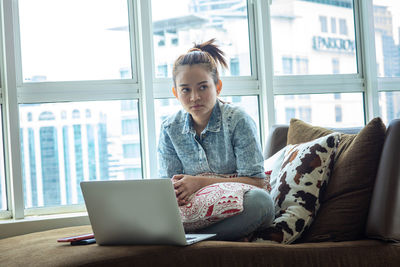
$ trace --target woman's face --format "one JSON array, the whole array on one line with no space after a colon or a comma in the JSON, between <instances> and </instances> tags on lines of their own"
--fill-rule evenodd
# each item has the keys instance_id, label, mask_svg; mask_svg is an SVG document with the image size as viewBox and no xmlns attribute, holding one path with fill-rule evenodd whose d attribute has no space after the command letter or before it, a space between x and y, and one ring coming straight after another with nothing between
<instances>
[{"instance_id":1,"label":"woman's face","mask_svg":"<svg viewBox=\"0 0 400 267\"><path fill-rule=\"evenodd\" d=\"M201 65L186 66L188 65L179 67L177 76L176 77L176 96L186 111L191 114L195 122L204 122L204 120L208 120L210 117L218 95L220 90L219 88L217 93L217 88L210 73Z\"/></svg>"}]
</instances>

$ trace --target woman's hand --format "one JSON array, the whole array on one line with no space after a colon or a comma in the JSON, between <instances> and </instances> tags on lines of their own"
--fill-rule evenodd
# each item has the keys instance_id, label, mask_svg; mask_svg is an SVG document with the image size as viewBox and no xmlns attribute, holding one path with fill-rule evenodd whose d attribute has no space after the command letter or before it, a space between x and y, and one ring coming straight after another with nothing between
<instances>
[{"instance_id":1,"label":"woman's hand","mask_svg":"<svg viewBox=\"0 0 400 267\"><path fill-rule=\"evenodd\" d=\"M201 184L202 177L198 177L194 176L180 174L178 175L174 175L171 180L172 180L174 187L176 196L178 203L179 206L186 205L190 196L204 186Z\"/></svg>"}]
</instances>

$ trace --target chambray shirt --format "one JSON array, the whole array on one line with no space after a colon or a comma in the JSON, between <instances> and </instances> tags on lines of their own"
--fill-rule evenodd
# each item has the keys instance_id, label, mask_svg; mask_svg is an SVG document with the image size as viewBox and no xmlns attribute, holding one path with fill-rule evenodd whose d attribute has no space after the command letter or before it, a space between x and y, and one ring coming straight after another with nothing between
<instances>
[{"instance_id":1,"label":"chambray shirt","mask_svg":"<svg viewBox=\"0 0 400 267\"><path fill-rule=\"evenodd\" d=\"M265 178L263 163L263 157L255 123L250 116L239 108L228 104L224 104L217 100L217 102L213 109L210 119L206 127L198 137L194 128L192 118L190 114L182 110L164 120L161 127L158 149L159 177L170 178L176 174L180 174L197 175L203 173L228 174L237 173L238 176Z\"/></svg>"}]
</instances>

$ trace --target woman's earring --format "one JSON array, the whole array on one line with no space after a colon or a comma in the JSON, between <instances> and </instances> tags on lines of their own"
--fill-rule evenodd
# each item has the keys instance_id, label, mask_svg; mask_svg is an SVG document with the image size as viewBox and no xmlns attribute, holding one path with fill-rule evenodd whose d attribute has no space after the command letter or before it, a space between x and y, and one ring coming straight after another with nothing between
<instances>
[{"instance_id":1,"label":"woman's earring","mask_svg":"<svg viewBox=\"0 0 400 267\"><path fill-rule=\"evenodd\" d=\"M222 89L222 81L220 80L219 79L216 88L217 86L217 95L219 95Z\"/></svg>"},{"instance_id":2,"label":"woman's earring","mask_svg":"<svg viewBox=\"0 0 400 267\"><path fill-rule=\"evenodd\" d=\"M172 87L172 91L174 96L177 98L178 98L177 93L175 87Z\"/></svg>"}]
</instances>

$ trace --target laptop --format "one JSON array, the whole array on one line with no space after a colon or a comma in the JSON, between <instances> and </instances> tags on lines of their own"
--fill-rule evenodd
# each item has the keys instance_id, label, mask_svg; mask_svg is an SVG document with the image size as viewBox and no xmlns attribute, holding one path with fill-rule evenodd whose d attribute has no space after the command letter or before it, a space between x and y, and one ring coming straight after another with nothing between
<instances>
[{"instance_id":1,"label":"laptop","mask_svg":"<svg viewBox=\"0 0 400 267\"><path fill-rule=\"evenodd\" d=\"M143 180L123 180L101 181L84 181L80 183L89 218L97 244L102 245L122 245L126 244L135 245L178 245L183 246L192 244L215 236L215 234L185 234L178 207L171 179L145 179Z\"/></svg>"}]
</instances>

